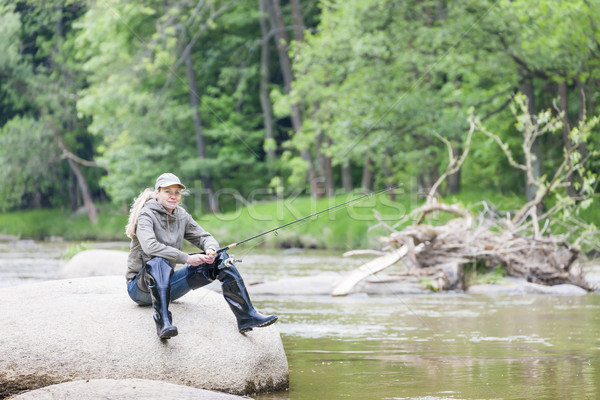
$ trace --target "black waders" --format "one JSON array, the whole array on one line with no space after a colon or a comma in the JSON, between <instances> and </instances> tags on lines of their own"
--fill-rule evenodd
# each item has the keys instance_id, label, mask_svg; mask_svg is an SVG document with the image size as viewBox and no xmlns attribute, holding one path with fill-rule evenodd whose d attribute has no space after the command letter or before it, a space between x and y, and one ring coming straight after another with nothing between
<instances>
[{"instance_id":1,"label":"black waders","mask_svg":"<svg viewBox=\"0 0 600 400\"><path fill-rule=\"evenodd\" d=\"M173 273L173 269L166 260L157 257L147 262L145 267L146 269L145 279L151 295L153 308L155 309L154 318L157 330L157 334L160 339L169 339L172 337L177 336L178 332L177 327L172 325L172 316L168 309L170 301L170 278Z\"/></svg>"},{"instance_id":2,"label":"black waders","mask_svg":"<svg viewBox=\"0 0 600 400\"><path fill-rule=\"evenodd\" d=\"M226 252L220 252L213 264L202 264L196 268L190 267L187 278L190 288L195 289L206 285L217 278L222 284L222 289L223 295L237 320L239 333L250 331L254 328L267 326L272 324L277 321L278 317L274 315L265 316L256 311L253 306L242 278L239 272L235 266L225 264L225 260L229 257Z\"/></svg>"}]
</instances>

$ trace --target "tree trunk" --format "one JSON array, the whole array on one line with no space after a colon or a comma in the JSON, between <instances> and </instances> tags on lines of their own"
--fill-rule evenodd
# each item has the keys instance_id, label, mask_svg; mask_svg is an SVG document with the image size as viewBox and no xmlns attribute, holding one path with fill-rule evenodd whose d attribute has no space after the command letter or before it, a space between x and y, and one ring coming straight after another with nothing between
<instances>
[{"instance_id":1,"label":"tree trunk","mask_svg":"<svg viewBox=\"0 0 600 400\"><path fill-rule=\"evenodd\" d=\"M285 27L283 21L279 3L279 0L271 0L271 7L268 8L268 11L272 29L275 30L275 37L279 58L281 70L283 76L285 93L289 93L291 90L291 86L293 79L291 64L288 52L288 41Z\"/></svg>"},{"instance_id":2,"label":"tree trunk","mask_svg":"<svg viewBox=\"0 0 600 400\"><path fill-rule=\"evenodd\" d=\"M350 161L347 161L347 162L341 165L341 166L342 187L345 192L349 192L353 190L352 175Z\"/></svg>"},{"instance_id":3,"label":"tree trunk","mask_svg":"<svg viewBox=\"0 0 600 400\"><path fill-rule=\"evenodd\" d=\"M273 126L274 126L273 118L272 105L270 100L268 86L270 74L269 67L268 23L268 0L258 0L260 13L260 24L262 37L261 52L260 95L261 108L262 109L265 133L265 149L267 156L267 160L272 176L272 170L276 155L276 151Z\"/></svg>"},{"instance_id":4,"label":"tree trunk","mask_svg":"<svg viewBox=\"0 0 600 400\"><path fill-rule=\"evenodd\" d=\"M283 21L280 7L279 0L273 0L269 9L269 13L272 29L275 29L276 34L275 36L284 83L285 94L290 94L293 79L293 75L288 50L288 41L285 27ZM308 165L308 179L312 195L316 197L319 190L316 177L316 173L313 161L309 149L301 151L301 157ZM297 104L291 104L291 115L292 125L294 132L299 132L301 128L302 124L300 109Z\"/></svg>"},{"instance_id":5,"label":"tree trunk","mask_svg":"<svg viewBox=\"0 0 600 400\"><path fill-rule=\"evenodd\" d=\"M542 160L541 153L541 147L538 140L534 140L531 148L531 152L533 157L532 164L532 172L534 180L539 180L541 173L541 164ZM535 107L533 86L531 78L526 78L522 85L522 91L527 98L528 102L528 112L532 118L535 114ZM531 201L535 198L538 187L531 183L526 181L526 191L527 201Z\"/></svg>"},{"instance_id":6,"label":"tree trunk","mask_svg":"<svg viewBox=\"0 0 600 400\"><path fill-rule=\"evenodd\" d=\"M294 25L295 39L302 42L304 41L304 24L302 15L301 11L300 0L292 0L290 1L292 13L292 17Z\"/></svg>"},{"instance_id":7,"label":"tree trunk","mask_svg":"<svg viewBox=\"0 0 600 400\"><path fill-rule=\"evenodd\" d=\"M72 158L67 158L68 164L76 178L79 189L81 193L84 206L89 219L95 225L98 220L97 210L95 206L85 178L78 166ZM40 113L48 118L53 135L64 154L72 154L67 147L59 130L52 120L45 104L40 109ZM57 1L54 6L54 10L56 13L57 45L56 52L60 54L63 36L62 3ZM57 66L62 76L67 77L62 64L57 65ZM53 62L57 59L53 58Z\"/></svg>"},{"instance_id":8,"label":"tree trunk","mask_svg":"<svg viewBox=\"0 0 600 400\"><path fill-rule=\"evenodd\" d=\"M69 166L76 177L79 188L82 196L85 209L87 213L88 217L93 224L96 224L98 220L97 210L94 204L86 181L77 164L72 160L68 159Z\"/></svg>"},{"instance_id":9,"label":"tree trunk","mask_svg":"<svg viewBox=\"0 0 600 400\"><path fill-rule=\"evenodd\" d=\"M333 176L332 162L331 158L326 156L321 150L324 142L326 139L330 144L330 139L325 137L322 133L317 136L315 143L315 149L317 157L318 162L322 172L322 182L324 187L323 190L320 190L317 197L321 197L323 194L328 197L333 196L335 191L335 186Z\"/></svg>"},{"instance_id":10,"label":"tree trunk","mask_svg":"<svg viewBox=\"0 0 600 400\"><path fill-rule=\"evenodd\" d=\"M385 154L382 164L384 174L385 178L386 186L390 186L394 184L393 174L391 170L392 158L389 154ZM396 202L396 196L395 192L392 190L388 192L391 200Z\"/></svg>"},{"instance_id":11,"label":"tree trunk","mask_svg":"<svg viewBox=\"0 0 600 400\"><path fill-rule=\"evenodd\" d=\"M364 163L363 168L361 187L363 191L363 192L367 193L371 191L372 182L373 178L372 166L372 162L370 158L367 158Z\"/></svg>"},{"instance_id":12,"label":"tree trunk","mask_svg":"<svg viewBox=\"0 0 600 400\"><path fill-rule=\"evenodd\" d=\"M332 162L332 158L325 155L323 155L324 159L323 164L324 162L324 172L325 182L326 196L331 197L329 196L334 196L335 192L335 184L333 170ZM326 137L327 146L331 146L331 138Z\"/></svg>"},{"instance_id":13,"label":"tree trunk","mask_svg":"<svg viewBox=\"0 0 600 400\"><path fill-rule=\"evenodd\" d=\"M295 40L299 42L304 42L305 39L304 34L304 24L301 9L300 0L290 0ZM333 175L331 164L331 160L326 157L324 160L320 160L322 166L325 189L325 196L332 196L335 190L334 188ZM306 150L302 155L303 159L309 163L309 170L308 172L309 180L318 180L316 169L313 166L313 162L311 158L310 151Z\"/></svg>"},{"instance_id":14,"label":"tree trunk","mask_svg":"<svg viewBox=\"0 0 600 400\"><path fill-rule=\"evenodd\" d=\"M197 154L199 158L204 159L206 158L206 150L203 135L203 129L200 114L198 96L199 98L197 83L195 76L190 51L185 51L184 58L185 58L186 72L188 80L188 85L190 96L191 105L194 112L194 125L196 140ZM202 174L201 179L208 196L209 210L213 213L219 213L219 208L218 203L213 189L211 180L209 176L203 175Z\"/></svg>"},{"instance_id":15,"label":"tree trunk","mask_svg":"<svg viewBox=\"0 0 600 400\"><path fill-rule=\"evenodd\" d=\"M563 140L564 147L568 150L572 146L571 141L569 137L570 130L570 126L568 116L568 90L567 86L566 81L562 81L558 83L559 104L559 108L563 114L563 124L562 128ZM568 175L568 181L567 194L572 197L576 196L577 192L574 187L575 177L575 173ZM572 166L571 161L569 158L569 170Z\"/></svg>"}]
</instances>

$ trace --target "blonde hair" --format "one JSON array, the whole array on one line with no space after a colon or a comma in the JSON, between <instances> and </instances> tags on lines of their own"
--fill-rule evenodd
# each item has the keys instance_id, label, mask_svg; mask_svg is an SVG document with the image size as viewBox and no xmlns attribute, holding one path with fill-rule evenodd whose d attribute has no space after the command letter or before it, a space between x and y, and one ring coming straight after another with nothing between
<instances>
[{"instance_id":1,"label":"blonde hair","mask_svg":"<svg viewBox=\"0 0 600 400\"><path fill-rule=\"evenodd\" d=\"M147 188L135 198L130 209L128 223L125 230L126 235L130 238L134 238L136 231L138 218L141 211L146 202L156 197L155 193L156 193L153 189Z\"/></svg>"}]
</instances>

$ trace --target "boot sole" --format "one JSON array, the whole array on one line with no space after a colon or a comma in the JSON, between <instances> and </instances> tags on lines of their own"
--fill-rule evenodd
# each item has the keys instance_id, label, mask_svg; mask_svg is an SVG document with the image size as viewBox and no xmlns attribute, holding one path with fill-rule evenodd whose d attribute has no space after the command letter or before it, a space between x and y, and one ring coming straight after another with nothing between
<instances>
[{"instance_id":1,"label":"boot sole","mask_svg":"<svg viewBox=\"0 0 600 400\"><path fill-rule=\"evenodd\" d=\"M159 336L160 339L169 339L178 335L178 330L176 329L172 329L165 332L164 332L160 335Z\"/></svg>"},{"instance_id":2,"label":"boot sole","mask_svg":"<svg viewBox=\"0 0 600 400\"><path fill-rule=\"evenodd\" d=\"M253 330L253 328L258 328L265 327L271 325L277 321L278 319L278 317L276 317L263 323L258 325L256 325L249 327L244 328L239 330L240 333L243 333L248 332Z\"/></svg>"}]
</instances>

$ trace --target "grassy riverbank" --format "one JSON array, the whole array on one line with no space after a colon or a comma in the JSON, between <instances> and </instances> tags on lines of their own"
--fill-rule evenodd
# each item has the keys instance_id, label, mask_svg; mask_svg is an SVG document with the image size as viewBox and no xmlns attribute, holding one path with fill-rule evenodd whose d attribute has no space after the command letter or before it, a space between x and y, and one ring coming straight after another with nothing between
<instances>
[{"instance_id":1,"label":"grassy riverbank","mask_svg":"<svg viewBox=\"0 0 600 400\"><path fill-rule=\"evenodd\" d=\"M307 219L269 234L250 242L246 246L325 248L345 251L360 248L377 248L381 246L378 237L390 233L381 226L375 227L379 222L375 215L376 212L387 225L394 225L402 217L421 204L421 200L413 195L398 195L395 201L391 201L388 195L383 194L358 201L315 217ZM232 212L221 214L200 216L198 220L203 226L219 239L222 244L234 243L295 220L356 198L358 194L347 194L329 198L316 200L308 197L301 197L291 200L273 201L249 205ZM493 201L510 209L518 204L520 200L515 196L497 197ZM471 201L473 194L464 194L448 201L456 201L469 206L475 205L475 201ZM438 219L447 217L439 214Z\"/></svg>"},{"instance_id":2,"label":"grassy riverbank","mask_svg":"<svg viewBox=\"0 0 600 400\"><path fill-rule=\"evenodd\" d=\"M125 240L124 228L127 221L127 216L117 212L100 210L98 223L94 225L89 220L86 214L71 214L70 212L58 209L40 209L5 213L0 215L0 234L12 235L20 239L51 240L55 238L61 238L67 241L76 241L95 240L102 241Z\"/></svg>"},{"instance_id":3,"label":"grassy riverbank","mask_svg":"<svg viewBox=\"0 0 600 400\"><path fill-rule=\"evenodd\" d=\"M310 218L250 242L244 246L325 248L340 250L363 248L375 248L379 246L378 237L388 233L383 227L373 228L378 222L373 211L378 212L386 223L393 225L404 215L419 205L421 201L413 194L400 194L393 203L386 193L361 200L316 217ZM98 224L92 225L85 214L73 215L63 210L49 209L13 212L0 215L0 234L13 235L23 239L48 240L56 236L68 241L79 241L96 240L100 241L127 240L123 232L128 217L119 209L104 205L100 208ZM219 239L222 244L237 242L278 226L356 198L358 194L343 194L335 197L316 200L309 197L299 197L246 205L230 212L213 215L195 215L201 225ZM503 196L496 193L464 192L459 195L444 199L448 203L459 203L467 207L474 206L483 198L505 210L516 209L524 200L516 196ZM597 200L581 217L598 225L600 221L600 205ZM432 216L440 221L445 215Z\"/></svg>"}]
</instances>

